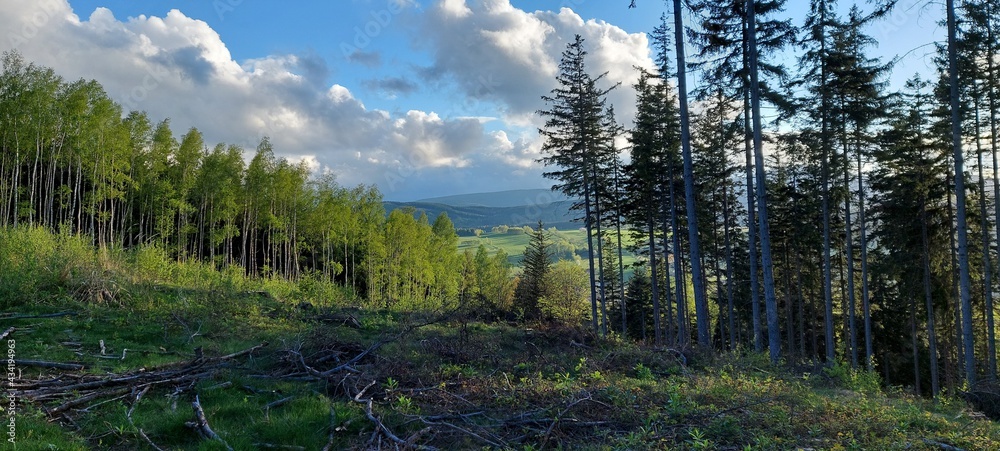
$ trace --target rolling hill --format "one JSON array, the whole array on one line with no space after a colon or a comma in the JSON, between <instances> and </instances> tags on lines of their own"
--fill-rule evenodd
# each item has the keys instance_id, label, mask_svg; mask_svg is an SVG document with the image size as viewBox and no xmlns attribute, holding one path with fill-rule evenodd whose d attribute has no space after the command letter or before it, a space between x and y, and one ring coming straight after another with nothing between
<instances>
[{"instance_id":1,"label":"rolling hill","mask_svg":"<svg viewBox=\"0 0 1000 451\"><path fill-rule=\"evenodd\" d=\"M475 206L496 207L516 207L528 205L544 205L564 201L571 201L571 198L561 193L547 189L523 189L494 192L465 194L422 199L415 201L422 203L433 203L459 207Z\"/></svg>"},{"instance_id":2,"label":"rolling hill","mask_svg":"<svg viewBox=\"0 0 1000 451\"><path fill-rule=\"evenodd\" d=\"M456 228L462 229L487 228L503 225L513 226L536 225L540 219L547 227L556 227L560 229L572 229L580 226L572 220L580 214L570 211L573 201L560 194L545 190L514 190L491 193L482 193L442 197L410 202L385 201L384 205L387 212L400 208L410 207L419 212L424 212L432 220L442 212L446 212Z\"/></svg>"}]
</instances>

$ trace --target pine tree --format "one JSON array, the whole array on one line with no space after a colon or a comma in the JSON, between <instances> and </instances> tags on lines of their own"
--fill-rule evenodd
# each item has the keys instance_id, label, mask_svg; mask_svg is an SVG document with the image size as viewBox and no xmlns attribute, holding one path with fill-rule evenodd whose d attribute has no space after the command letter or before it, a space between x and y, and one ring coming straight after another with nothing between
<instances>
[{"instance_id":1,"label":"pine tree","mask_svg":"<svg viewBox=\"0 0 1000 451\"><path fill-rule=\"evenodd\" d=\"M598 88L597 84L606 74L593 78L586 72L584 41L578 34L563 53L557 78L559 87L553 89L551 95L541 97L551 108L538 113L547 119L545 125L539 132L544 139L542 151L545 156L539 160L547 166L556 168L542 175L560 182L554 188L568 195L583 198L582 204L578 203L573 208L584 210L584 222L587 233L589 267L591 288L592 326L599 333L597 287L604 284L596 278L594 235L595 221L600 218L599 200L596 196L597 185L593 175L601 172L600 163L606 131L602 129L605 112L605 96L611 88L604 90Z\"/></svg>"},{"instance_id":2,"label":"pine tree","mask_svg":"<svg viewBox=\"0 0 1000 451\"><path fill-rule=\"evenodd\" d=\"M546 288L545 284L546 276L552 264L552 258L550 240L547 232L540 221L537 228L533 231L528 245L525 250L522 265L524 270L516 289L514 298L515 306L526 319L539 319L541 314L539 300L544 296Z\"/></svg>"}]
</instances>

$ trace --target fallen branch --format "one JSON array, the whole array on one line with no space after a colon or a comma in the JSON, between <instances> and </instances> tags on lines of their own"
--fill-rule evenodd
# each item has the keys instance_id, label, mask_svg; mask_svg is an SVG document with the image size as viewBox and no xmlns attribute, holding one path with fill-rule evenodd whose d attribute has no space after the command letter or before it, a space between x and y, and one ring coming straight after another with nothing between
<instances>
[{"instance_id":1,"label":"fallen branch","mask_svg":"<svg viewBox=\"0 0 1000 451\"><path fill-rule=\"evenodd\" d=\"M264 406L263 410L269 410L280 406L285 404L294 399L294 396L290 396L272 402Z\"/></svg>"},{"instance_id":2,"label":"fallen branch","mask_svg":"<svg viewBox=\"0 0 1000 451\"><path fill-rule=\"evenodd\" d=\"M129 391L129 388L124 387L122 388L115 389L105 392L97 391L73 400L68 401L50 410L49 413L52 417L60 414L71 408L75 407L88 402L104 396L119 396L125 392Z\"/></svg>"},{"instance_id":3,"label":"fallen branch","mask_svg":"<svg viewBox=\"0 0 1000 451\"><path fill-rule=\"evenodd\" d=\"M379 419L373 414L373 401L371 398L363 399L361 397L367 390L375 384L374 380L365 387L354 397L354 401L364 405L366 417L375 425L375 430L373 437L380 432L391 441L405 448L414 445L409 442L400 438L396 435ZM416 449L429 451L438 449L433 447L424 445L415 445Z\"/></svg>"},{"instance_id":4,"label":"fallen branch","mask_svg":"<svg viewBox=\"0 0 1000 451\"><path fill-rule=\"evenodd\" d=\"M138 434L153 448L158 451L165 451L154 443L140 427L138 430Z\"/></svg>"},{"instance_id":5,"label":"fallen branch","mask_svg":"<svg viewBox=\"0 0 1000 451\"><path fill-rule=\"evenodd\" d=\"M31 315L19 315L15 313L0 315L0 319L7 320L29 319L33 319L54 318L66 316L74 316L78 313L71 311L67 311L63 312L49 314Z\"/></svg>"},{"instance_id":6,"label":"fallen branch","mask_svg":"<svg viewBox=\"0 0 1000 451\"><path fill-rule=\"evenodd\" d=\"M0 340L2 340L5 338L14 331L15 331L15 327L10 327L0 335Z\"/></svg>"},{"instance_id":7,"label":"fallen branch","mask_svg":"<svg viewBox=\"0 0 1000 451\"><path fill-rule=\"evenodd\" d=\"M136 427L132 418L132 413L139 402L149 389L149 385L136 395L136 398L126 413L126 417L132 427L136 428L139 435L142 438L154 449L158 451L165 451L154 443L141 428Z\"/></svg>"},{"instance_id":8,"label":"fallen branch","mask_svg":"<svg viewBox=\"0 0 1000 451\"><path fill-rule=\"evenodd\" d=\"M541 445L541 448L545 448L551 435L551 434L564 415L570 411L574 407L583 401L592 400L592 396L588 393L586 397L581 398L574 401L569 404L557 414L548 428L545 432L543 438Z\"/></svg>"},{"instance_id":9,"label":"fallen branch","mask_svg":"<svg viewBox=\"0 0 1000 451\"><path fill-rule=\"evenodd\" d=\"M489 445L499 449L506 449L510 447L507 444L488 439L474 432L445 421L435 421L430 418L434 417L421 417L420 420L427 425L437 425L446 426L477 439ZM462 416L464 419L465 415Z\"/></svg>"},{"instance_id":10,"label":"fallen branch","mask_svg":"<svg viewBox=\"0 0 1000 451\"><path fill-rule=\"evenodd\" d=\"M331 402L330 409L330 417L329 436L327 444L323 447L321 451L332 451L334 443L335 435L336 430L337 432L336 421L336 412L332 403Z\"/></svg>"},{"instance_id":11,"label":"fallen branch","mask_svg":"<svg viewBox=\"0 0 1000 451\"><path fill-rule=\"evenodd\" d=\"M921 440L926 444L938 447L947 451L965 451L964 449L960 448L940 442L928 439Z\"/></svg>"},{"instance_id":12,"label":"fallen branch","mask_svg":"<svg viewBox=\"0 0 1000 451\"><path fill-rule=\"evenodd\" d=\"M279 445L264 443L253 443L253 447L254 446L258 448L273 449L281 449L297 451L305 451L306 449L305 447L294 445Z\"/></svg>"},{"instance_id":13,"label":"fallen branch","mask_svg":"<svg viewBox=\"0 0 1000 451\"><path fill-rule=\"evenodd\" d=\"M15 365L20 366L42 368L63 369L61 370L79 371L87 368L87 366L82 364L53 362L30 360L15 360Z\"/></svg>"},{"instance_id":14,"label":"fallen branch","mask_svg":"<svg viewBox=\"0 0 1000 451\"><path fill-rule=\"evenodd\" d=\"M256 351L269 345L268 341L260 344L245 350L244 350L216 358L208 359L211 361L221 361L228 360L250 354Z\"/></svg>"},{"instance_id":15,"label":"fallen branch","mask_svg":"<svg viewBox=\"0 0 1000 451\"><path fill-rule=\"evenodd\" d=\"M221 442L229 451L233 451L233 448L215 432L213 431L209 425L204 411L200 403L198 395L196 395L192 405L195 415L195 422L187 422L186 425L196 430L202 438Z\"/></svg>"},{"instance_id":16,"label":"fallen branch","mask_svg":"<svg viewBox=\"0 0 1000 451\"><path fill-rule=\"evenodd\" d=\"M328 314L316 316L316 320L329 324L336 324L338 325L356 329L362 329L363 327L361 323L354 316L347 314Z\"/></svg>"}]
</instances>

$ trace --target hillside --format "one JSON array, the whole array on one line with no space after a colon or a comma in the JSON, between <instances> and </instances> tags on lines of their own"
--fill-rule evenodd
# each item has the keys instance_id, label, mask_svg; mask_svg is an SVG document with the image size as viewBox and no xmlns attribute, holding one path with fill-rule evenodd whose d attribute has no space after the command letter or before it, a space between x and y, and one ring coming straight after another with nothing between
<instances>
[{"instance_id":1,"label":"hillside","mask_svg":"<svg viewBox=\"0 0 1000 451\"><path fill-rule=\"evenodd\" d=\"M508 255L508 260L514 267L520 267L524 251L530 242L530 236L516 229L511 229L507 231L483 231L480 235L464 236L459 237L458 251L462 252L467 251L476 252L480 245L484 246L491 255L501 250ZM584 260L588 257L585 232L579 228L551 231L550 236L551 251L554 259L573 260L576 256ZM636 260L635 254L626 250L622 253L626 279L631 276L633 270L631 266ZM625 245L629 245L630 241L627 235L623 235Z\"/></svg>"},{"instance_id":2,"label":"hillside","mask_svg":"<svg viewBox=\"0 0 1000 451\"><path fill-rule=\"evenodd\" d=\"M463 194L423 199L414 202L442 204L461 207L474 206L497 207L516 207L528 205L546 205L554 202L569 201L573 199L563 194L549 189L524 189L520 190L511 190L495 192Z\"/></svg>"},{"instance_id":3,"label":"hillside","mask_svg":"<svg viewBox=\"0 0 1000 451\"><path fill-rule=\"evenodd\" d=\"M955 397L943 396L935 403L905 394L897 387L884 388L876 372L853 371L845 366L771 366L766 355L740 352L711 355L646 345L616 338L600 339L578 325L493 323L471 320L474 306L432 314L387 310L352 297L347 290L306 277L298 284L274 279L248 279L237 271L218 272L198 263L181 263L157 253L99 252L67 234L44 260L32 252L13 252L25 241L0 240L0 266L8 271L0 281L3 328L16 388L13 436L19 449L102 450L161 449L179 450L486 449L572 449L595 450L674 449L879 449L1000 449L1000 426Z\"/></svg>"},{"instance_id":4,"label":"hillside","mask_svg":"<svg viewBox=\"0 0 1000 451\"><path fill-rule=\"evenodd\" d=\"M473 229L477 228L488 229L499 225L520 226L529 225L534 227L540 219L547 227L552 226L562 229L567 229L579 227L573 220L579 214L570 211L572 201L558 201L547 204L500 207L494 206L456 206L439 203L413 202L397 202L387 201L383 203L387 212L400 208L410 207L419 212L424 212L432 220L442 212L446 212L456 228Z\"/></svg>"}]
</instances>

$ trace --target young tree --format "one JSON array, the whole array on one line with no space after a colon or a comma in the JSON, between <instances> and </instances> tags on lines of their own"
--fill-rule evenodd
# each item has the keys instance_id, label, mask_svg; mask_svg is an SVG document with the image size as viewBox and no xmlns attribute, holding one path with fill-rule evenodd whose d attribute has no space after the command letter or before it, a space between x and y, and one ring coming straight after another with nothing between
<instances>
[{"instance_id":1,"label":"young tree","mask_svg":"<svg viewBox=\"0 0 1000 451\"><path fill-rule=\"evenodd\" d=\"M533 233L525 251L522 265L524 271L515 291L514 305L526 319L539 319L542 312L538 301L546 294L546 276L551 266L552 255L551 254L549 237L540 220L537 229Z\"/></svg>"}]
</instances>

